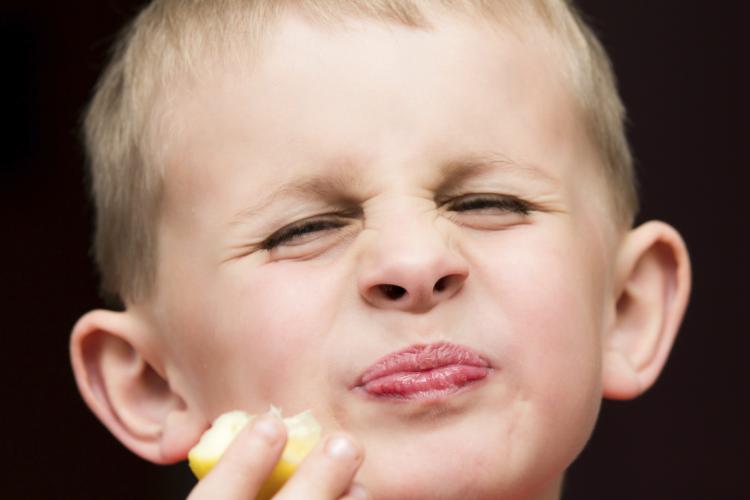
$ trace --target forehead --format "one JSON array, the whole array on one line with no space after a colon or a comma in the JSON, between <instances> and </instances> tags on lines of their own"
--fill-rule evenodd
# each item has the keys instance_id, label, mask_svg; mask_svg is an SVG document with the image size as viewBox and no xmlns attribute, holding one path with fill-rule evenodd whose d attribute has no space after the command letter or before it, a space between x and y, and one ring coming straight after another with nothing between
<instances>
[{"instance_id":1,"label":"forehead","mask_svg":"<svg viewBox=\"0 0 750 500\"><path fill-rule=\"evenodd\" d=\"M182 191L196 198L214 183L227 182L227 173L241 173L256 190L267 190L301 175L346 169L350 178L355 165L383 164L408 166L416 181L426 173L415 165L443 165L467 156L497 155L541 170L544 175L562 177L565 164L582 163L583 156L592 156L576 106L548 38L536 28L507 30L495 25L453 18L437 18L430 28L415 28L356 19L335 26L311 23L296 14L283 15L264 42L259 56L253 60L231 57L216 64L176 99L172 120L180 124L170 142L167 178L177 177ZM388 177L389 169L372 169L362 175Z\"/></svg>"}]
</instances>

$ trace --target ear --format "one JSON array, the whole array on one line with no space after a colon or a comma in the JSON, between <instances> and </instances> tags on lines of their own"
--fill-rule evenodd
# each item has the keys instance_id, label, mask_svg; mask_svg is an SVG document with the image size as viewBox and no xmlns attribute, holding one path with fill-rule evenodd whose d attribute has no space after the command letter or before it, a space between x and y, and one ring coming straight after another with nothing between
<instances>
[{"instance_id":1,"label":"ear","mask_svg":"<svg viewBox=\"0 0 750 500\"><path fill-rule=\"evenodd\" d=\"M687 305L691 284L691 272L688 254L682 238L671 226L657 221L651 221L631 230L624 238L617 255L614 294L614 317L603 345L603 396L612 399L632 399L646 391L656 380L666 361L676 336Z\"/></svg>"},{"instance_id":2,"label":"ear","mask_svg":"<svg viewBox=\"0 0 750 500\"><path fill-rule=\"evenodd\" d=\"M126 447L146 460L161 464L172 463L185 459L187 453L205 428L205 422L170 385L154 332L150 331L148 325L133 313L96 310L83 316L74 327L70 344L71 358L75 379L84 400L101 421Z\"/></svg>"}]
</instances>

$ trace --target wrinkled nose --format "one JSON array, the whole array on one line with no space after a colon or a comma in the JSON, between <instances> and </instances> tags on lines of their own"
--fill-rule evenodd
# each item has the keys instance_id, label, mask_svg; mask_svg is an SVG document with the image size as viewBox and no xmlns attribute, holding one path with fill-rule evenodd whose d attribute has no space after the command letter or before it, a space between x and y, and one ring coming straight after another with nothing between
<instances>
[{"instance_id":1,"label":"wrinkled nose","mask_svg":"<svg viewBox=\"0 0 750 500\"><path fill-rule=\"evenodd\" d=\"M379 308L400 310L417 313L428 311L454 296L460 291L469 275L468 267L464 260L453 252L437 233L423 231L402 231L398 234L379 235L370 250L365 268L359 278L359 288L361 296L371 305Z\"/></svg>"}]
</instances>

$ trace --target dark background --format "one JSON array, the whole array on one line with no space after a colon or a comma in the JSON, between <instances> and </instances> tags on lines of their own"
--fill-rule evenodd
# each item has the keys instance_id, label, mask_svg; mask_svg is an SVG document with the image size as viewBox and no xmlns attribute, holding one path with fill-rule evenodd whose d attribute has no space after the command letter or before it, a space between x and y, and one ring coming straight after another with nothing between
<instances>
[{"instance_id":1,"label":"dark background","mask_svg":"<svg viewBox=\"0 0 750 500\"><path fill-rule=\"evenodd\" d=\"M608 499L744 499L749 458L748 377L746 373L748 277L746 196L746 81L742 81L749 46L739 9L742 3L675 0L586 1L580 4L601 34L612 56L631 119L630 135L638 159L643 201L641 220L659 218L674 224L686 238L694 265L694 292L684 326L663 376L651 391L633 402L606 402L592 442L569 473L565 500ZM80 115L103 64L114 34L142 2L122 0L79 0L75 2L0 0L0 100L0 179L2 354L2 402L0 453L4 471L3 498L150 499L184 498L191 481L184 465L161 467L148 464L127 452L93 417L78 397L67 358L67 335L79 315L100 304L95 275L88 257L91 210L86 201L78 127Z\"/></svg>"}]
</instances>

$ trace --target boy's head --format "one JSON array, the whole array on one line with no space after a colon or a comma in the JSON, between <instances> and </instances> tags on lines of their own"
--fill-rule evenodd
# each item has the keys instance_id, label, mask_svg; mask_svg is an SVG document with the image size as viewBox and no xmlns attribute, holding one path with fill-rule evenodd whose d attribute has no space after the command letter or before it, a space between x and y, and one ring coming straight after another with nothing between
<instances>
[{"instance_id":1,"label":"boy's head","mask_svg":"<svg viewBox=\"0 0 750 500\"><path fill-rule=\"evenodd\" d=\"M256 413L273 403L290 412L310 407L327 429L342 428L357 436L367 453L360 480L379 498L498 498L555 498L562 473L587 441L602 397L634 398L654 382L667 356L687 300L690 273L684 246L674 230L656 221L630 230L636 206L632 166L622 126L623 113L605 55L565 1L428 2L238 1L178 1L155 2L128 33L94 100L86 125L97 208L97 254L106 290L121 296L125 312L93 311L79 321L72 339L73 362L83 395L104 423L131 449L156 463L181 460L210 420L223 411L239 408ZM412 373L415 351L424 359L440 359L432 372Z\"/></svg>"},{"instance_id":2,"label":"boy's head","mask_svg":"<svg viewBox=\"0 0 750 500\"><path fill-rule=\"evenodd\" d=\"M590 141L600 156L601 173L610 189L609 196L615 226L630 226L637 210L636 180L624 128L624 113L609 62L599 42L565 0L443 1L438 11L428 3L411 0L387 1L268 0L251 2L246 0L184 1L167 0L154 2L122 33L112 61L102 79L87 115L85 131L97 216L95 250L105 296L119 302L136 302L148 296L153 287L158 265L158 226L164 178L165 152L180 126L171 116L179 105L174 94L185 94L215 73L238 65L249 71L259 59L278 19L289 11L303 12L310 22L331 27L356 21L371 21L428 33L441 16L461 16L470 21L507 29L550 52L561 82L573 96Z\"/></svg>"}]
</instances>

